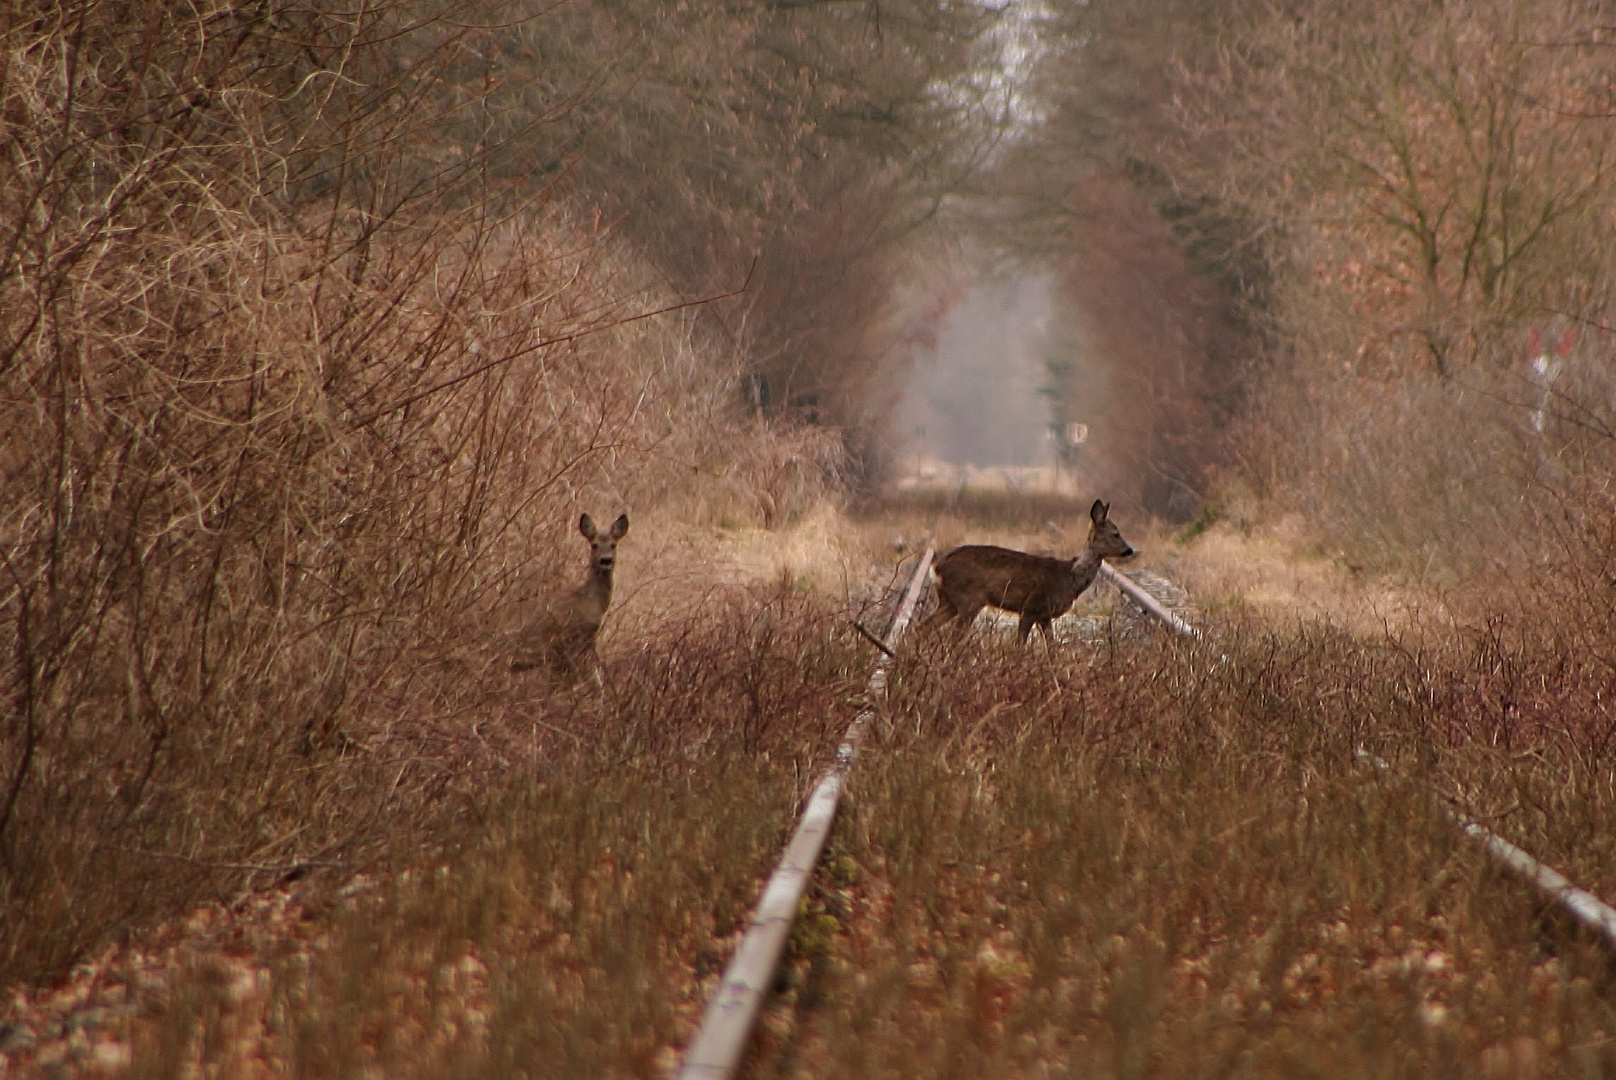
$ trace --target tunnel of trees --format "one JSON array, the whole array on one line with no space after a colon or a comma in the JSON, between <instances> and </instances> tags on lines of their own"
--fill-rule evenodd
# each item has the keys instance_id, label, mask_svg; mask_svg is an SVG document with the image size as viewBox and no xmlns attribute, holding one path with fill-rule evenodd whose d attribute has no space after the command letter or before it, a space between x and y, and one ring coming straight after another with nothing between
<instances>
[{"instance_id":1,"label":"tunnel of trees","mask_svg":"<svg viewBox=\"0 0 1616 1080\"><path fill-rule=\"evenodd\" d=\"M1092 480L1124 508L1179 523L1244 500L1301 512L1338 547L1379 566L1457 575L1606 548L1616 432L1610 359L1616 190L1604 168L1616 106L1616 37L1597 6L1540 0L1437 4L1149 0L989 4L939 0L601 0L567 3L81 0L7 5L0 13L0 899L0 982L60 969L108 932L240 878L240 866L376 841L374 822L431 778L403 767L389 785L353 779L389 763L348 755L347 727L409 695L450 716L474 693L470 642L543 571L585 497L773 526L819 496L883 482L889 421L907 368L978 268L1030 267L1054 276L1070 359L1051 365L1052 420L1093 426ZM156 876L140 851L205 852Z\"/></svg>"}]
</instances>

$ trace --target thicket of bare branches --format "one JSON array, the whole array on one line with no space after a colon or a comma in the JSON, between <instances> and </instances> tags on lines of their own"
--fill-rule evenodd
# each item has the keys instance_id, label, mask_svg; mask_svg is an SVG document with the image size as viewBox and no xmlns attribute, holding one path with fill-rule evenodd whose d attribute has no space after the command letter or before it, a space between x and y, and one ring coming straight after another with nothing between
<instances>
[{"instance_id":1,"label":"thicket of bare branches","mask_svg":"<svg viewBox=\"0 0 1616 1080\"><path fill-rule=\"evenodd\" d=\"M199 6L78 4L13 7L0 16L0 627L4 720L0 749L0 982L58 968L110 933L207 892L348 861L380 837L431 815L455 781L431 741L501 690L502 652L488 629L571 553L555 548L581 503L780 518L833 480L845 457L830 429L768 427L741 407L734 376L747 354L697 324L707 293L741 285L746 267L720 266L696 288L676 288L644 267L643 254L593 217L567 166L552 175L510 167L539 130L575 113L582 96L556 96L504 132L493 122L510 69L477 73L476 63L531 27L500 5L240 5L220 0ZM611 138L606 117L578 137Z\"/></svg>"},{"instance_id":2,"label":"thicket of bare branches","mask_svg":"<svg viewBox=\"0 0 1616 1080\"><path fill-rule=\"evenodd\" d=\"M1454 7L1384 10L1367 6L1304 5L1284 20L1254 14L1215 64L1189 73L1191 143L1206 168L1197 181L1220 186L1266 224L1262 243L1279 283L1263 316L1272 347L1251 472L1305 498L1310 512L1348 544L1384 562L1461 572L1523 557L1534 561L1564 547L1543 513L1578 531L1584 511L1609 512L1602 492L1613 469L1608 383L1616 206L1608 179L1614 55L1594 14L1579 5L1541 0L1498 0Z\"/></svg>"},{"instance_id":3,"label":"thicket of bare branches","mask_svg":"<svg viewBox=\"0 0 1616 1080\"><path fill-rule=\"evenodd\" d=\"M1015 190L1020 224L1067 249L1075 299L1088 316L1092 355L1112 377L1142 384L1119 412L1135 439L1128 466L1181 476L1191 489L1218 474L1310 515L1332 542L1378 564L1449 575L1552 556L1608 509L1606 479L1614 469L1608 368L1616 202L1610 194L1607 142L1615 112L1610 31L1588 7L1558 0L1503 0L1431 7L1307 3L1190 5L1161 0L1150 20L1106 3L1059 11L1052 19L1041 150L1054 166Z\"/></svg>"},{"instance_id":4,"label":"thicket of bare branches","mask_svg":"<svg viewBox=\"0 0 1616 1080\"><path fill-rule=\"evenodd\" d=\"M908 240L971 175L999 133L1001 122L977 84L1005 13L988 6L913 0L875 4L597 4L545 5L545 18L513 26L480 61L491 71L531 71L528 84L497 87L489 125L507 143L498 167L511 173L562 178L599 217L627 237L680 297L708 296L748 280L746 296L700 316L701 331L746 354L746 373L769 415L834 424L844 431L855 465L867 468L893 400L901 357L885 319ZM556 101L572 106L558 117Z\"/></svg>"}]
</instances>

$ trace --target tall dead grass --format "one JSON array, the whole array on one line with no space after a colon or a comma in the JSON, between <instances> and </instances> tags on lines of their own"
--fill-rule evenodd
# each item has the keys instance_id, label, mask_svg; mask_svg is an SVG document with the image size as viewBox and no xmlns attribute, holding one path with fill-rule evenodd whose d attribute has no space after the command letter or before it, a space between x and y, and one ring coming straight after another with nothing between
<instances>
[{"instance_id":1,"label":"tall dead grass","mask_svg":"<svg viewBox=\"0 0 1616 1080\"><path fill-rule=\"evenodd\" d=\"M826 859L832 871L812 902L787 985L755 1048L751 1075L1228 1076L1531 1075L1597 1075L1611 1067L1615 1020L1602 948L1546 917L1533 893L1489 864L1446 818L1447 797L1606 896L1614 885L1596 822L1611 813L1612 725L1601 704L1608 677L1521 630L1493 625L1464 636L1363 641L1326 629L1281 632L1221 626L1214 646L1132 643L1054 662L1029 651L990 644L908 653L894 670L888 711L867 745ZM1396 761L1389 775L1355 763L1361 745Z\"/></svg>"},{"instance_id":2,"label":"tall dead grass","mask_svg":"<svg viewBox=\"0 0 1616 1080\"><path fill-rule=\"evenodd\" d=\"M475 85L444 76L487 28L483 6L255 9L83 4L10 8L0 19L0 103L7 167L0 170L0 634L5 718L0 757L0 983L56 971L111 934L205 895L345 865L430 816L450 781L419 732L476 714L499 662L498 613L550 580L571 553L556 542L581 505L636 510L683 501L738 514L788 514L823 490L840 458L832 436L755 430L735 414L729 376L739 362L696 347L689 316L549 190L492 181L476 151L442 133L478 101ZM775 506L769 484L792 469L795 501Z\"/></svg>"},{"instance_id":3,"label":"tall dead grass","mask_svg":"<svg viewBox=\"0 0 1616 1080\"><path fill-rule=\"evenodd\" d=\"M757 888L790 828L794 809L824 767L859 693L869 652L840 612L790 591L741 595L671 623L655 639L613 661L604 692L532 704L531 720L588 734L577 740L546 738L543 754L517 752L512 767L459 786L464 808L458 829L439 831L436 845L400 847L390 870L310 908L314 932L292 931L245 961L254 966L244 994L210 976L204 965L173 971L161 1004L133 1029L133 1075L163 1076L270 1061L289 1074L347 1076L378 1070L394 1076L619 1076L652 1074L670 1067L745 925ZM507 738L523 729L516 721L500 726Z\"/></svg>"},{"instance_id":4,"label":"tall dead grass","mask_svg":"<svg viewBox=\"0 0 1616 1080\"><path fill-rule=\"evenodd\" d=\"M1320 627L1281 631L1227 622L1204 645L1134 637L1052 655L1005 641L919 642L901 652L746 1066L747 1075L1367 1075L1598 1075L1611 1067L1615 1025L1606 954L1544 911L1533 893L1489 864L1446 817L1450 800L1598 892L1616 892L1604 829L1616 797L1608 672L1529 625L1493 621L1463 632L1367 639ZM242 991L202 966L172 974L161 1008L133 1025L137 1075L269 1060L287 1071L329 1074L618 1076L672 1071L802 797L856 700L868 653L838 613L781 592L696 618L613 665L612 694L547 706L546 723L587 724L598 737L549 752L546 763L467 793L468 826L428 860L404 851L396 872L311 911L311 928L249 957ZM1360 747L1391 761L1386 772L1359 763Z\"/></svg>"}]
</instances>

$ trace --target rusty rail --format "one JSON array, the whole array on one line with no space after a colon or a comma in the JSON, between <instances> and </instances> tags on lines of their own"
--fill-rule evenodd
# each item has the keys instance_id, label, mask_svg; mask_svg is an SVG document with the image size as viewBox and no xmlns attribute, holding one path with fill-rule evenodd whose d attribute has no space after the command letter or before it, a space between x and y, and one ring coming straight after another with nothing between
<instances>
[{"instance_id":1,"label":"rusty rail","mask_svg":"<svg viewBox=\"0 0 1616 1080\"><path fill-rule=\"evenodd\" d=\"M802 896L832 826L845 781L874 710L867 706L850 723L831 766L824 773L810 797L779 863L765 886L748 929L707 1008L701 1025L689 1046L678 1076L682 1080L722 1080L731 1076L740 1063L757 1016L771 986ZM912 617L932 561L934 549L928 546L904 595L868 683L868 693L873 696L885 689L887 668L893 650Z\"/></svg>"},{"instance_id":2,"label":"rusty rail","mask_svg":"<svg viewBox=\"0 0 1616 1080\"><path fill-rule=\"evenodd\" d=\"M1180 635L1197 638L1201 637L1201 632L1167 608L1137 584L1102 560L1100 567L1102 574L1140 608Z\"/></svg>"},{"instance_id":3,"label":"rusty rail","mask_svg":"<svg viewBox=\"0 0 1616 1080\"><path fill-rule=\"evenodd\" d=\"M866 708L850 723L833 763L817 784L780 861L764 889L749 928L710 1003L678 1075L681 1080L728 1080L739 1065L756 1018L772 982L800 901L831 827L845 781L874 710ZM1616 909L1486 828L1449 808L1448 816L1461 831L1479 843L1488 856L1518 874L1584 926L1616 948ZM871 695L884 689L891 652L911 620L935 552L928 547L905 593L868 684ZM1181 636L1201 638L1202 634L1121 573L1102 562L1101 572L1134 603ZM1387 771L1388 764L1360 749L1357 756Z\"/></svg>"},{"instance_id":4,"label":"rusty rail","mask_svg":"<svg viewBox=\"0 0 1616 1080\"><path fill-rule=\"evenodd\" d=\"M1478 842L1488 856L1527 881L1548 900L1564 909L1574 920L1600 937L1612 948L1616 948L1616 910L1592 893L1576 886L1557 871L1449 806L1446 811L1450 819L1465 835ZM1179 634L1200 638L1202 633L1168 610L1136 584L1103 562L1100 568L1132 601ZM1383 771L1390 771L1389 763L1360 749L1357 756Z\"/></svg>"},{"instance_id":5,"label":"rusty rail","mask_svg":"<svg viewBox=\"0 0 1616 1080\"><path fill-rule=\"evenodd\" d=\"M1603 939L1607 945L1616 948L1616 910L1588 891L1575 886L1561 874L1479 824L1449 810L1450 816L1465 834L1478 841L1489 855L1524 878L1549 900L1563 908L1573 919Z\"/></svg>"},{"instance_id":6,"label":"rusty rail","mask_svg":"<svg viewBox=\"0 0 1616 1080\"><path fill-rule=\"evenodd\" d=\"M1445 812L1459 830L1478 843L1490 858L1523 878L1551 902L1561 907L1577 922L1616 949L1616 910L1592 893L1576 886L1557 871L1450 806ZM1167 609L1136 584L1107 564L1101 563L1101 569L1133 602L1179 634L1199 638L1202 633ZM1383 771L1390 771L1389 763L1360 749L1357 756Z\"/></svg>"},{"instance_id":7,"label":"rusty rail","mask_svg":"<svg viewBox=\"0 0 1616 1080\"><path fill-rule=\"evenodd\" d=\"M1592 893L1574 885L1560 873L1449 805L1444 808L1447 816L1465 835L1478 842L1489 857L1526 880L1549 901L1560 906L1577 922L1598 936L1610 947L1616 948L1616 910ZM1359 747L1354 756L1383 773L1392 771L1389 763Z\"/></svg>"}]
</instances>

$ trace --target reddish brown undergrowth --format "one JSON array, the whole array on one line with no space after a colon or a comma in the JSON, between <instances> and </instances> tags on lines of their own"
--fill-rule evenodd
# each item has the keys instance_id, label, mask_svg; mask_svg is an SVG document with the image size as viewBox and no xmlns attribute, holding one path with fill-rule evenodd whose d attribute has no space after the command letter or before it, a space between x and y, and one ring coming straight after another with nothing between
<instances>
[{"instance_id":1,"label":"reddish brown undergrowth","mask_svg":"<svg viewBox=\"0 0 1616 1080\"><path fill-rule=\"evenodd\" d=\"M353 863L389 835L429 820L457 778L465 728L497 697L504 619L576 558L567 541L580 508L645 514L659 507L785 520L834 476L841 451L829 432L772 431L741 415L727 358L695 345L690 309L651 286L606 235L576 222L555 188L491 179L455 124L472 94L457 64L496 30L473 2L433 11L386 3L352 16L317 6L277 10L46 4L0 16L5 167L0 167L0 706L0 984L56 972L119 932L208 896Z\"/></svg>"},{"instance_id":2,"label":"reddish brown undergrowth","mask_svg":"<svg viewBox=\"0 0 1616 1080\"><path fill-rule=\"evenodd\" d=\"M1615 1020L1607 952L1546 914L1533 892L1489 863L1446 816L1450 805L1472 814L1607 897L1616 893L1605 829L1616 798L1607 677L1598 663L1565 659L1550 639L1495 621L1474 633L1366 640L1326 629L1283 633L1226 622L1203 644L1124 638L1056 657L991 639L917 647L895 669L890 702L853 778L822 877L794 939L791 969L753 1054L751 1075L1246 1076L1535 1075L1597 1075L1611 1067ZM1384 771L1358 756L1362 748L1390 762Z\"/></svg>"},{"instance_id":3,"label":"reddish brown undergrowth","mask_svg":"<svg viewBox=\"0 0 1616 1080\"><path fill-rule=\"evenodd\" d=\"M349 755L385 759L403 794L425 816L424 828L395 827L366 874L344 880L322 875L202 908L108 950L59 982L15 998L3 1021L12 1067L65 1067L77 1076L128 1064L136 1075L173 1076L198 1068L240 1075L345 1075L381 1069L389 1075L643 1075L684 1040L755 897L755 889L858 697L868 651L843 614L791 592L717 595L640 648L609 658L603 683L561 693L506 676L487 689L481 708L451 724L405 723L357 737ZM431 777L441 788L428 799L414 774Z\"/></svg>"}]
</instances>

